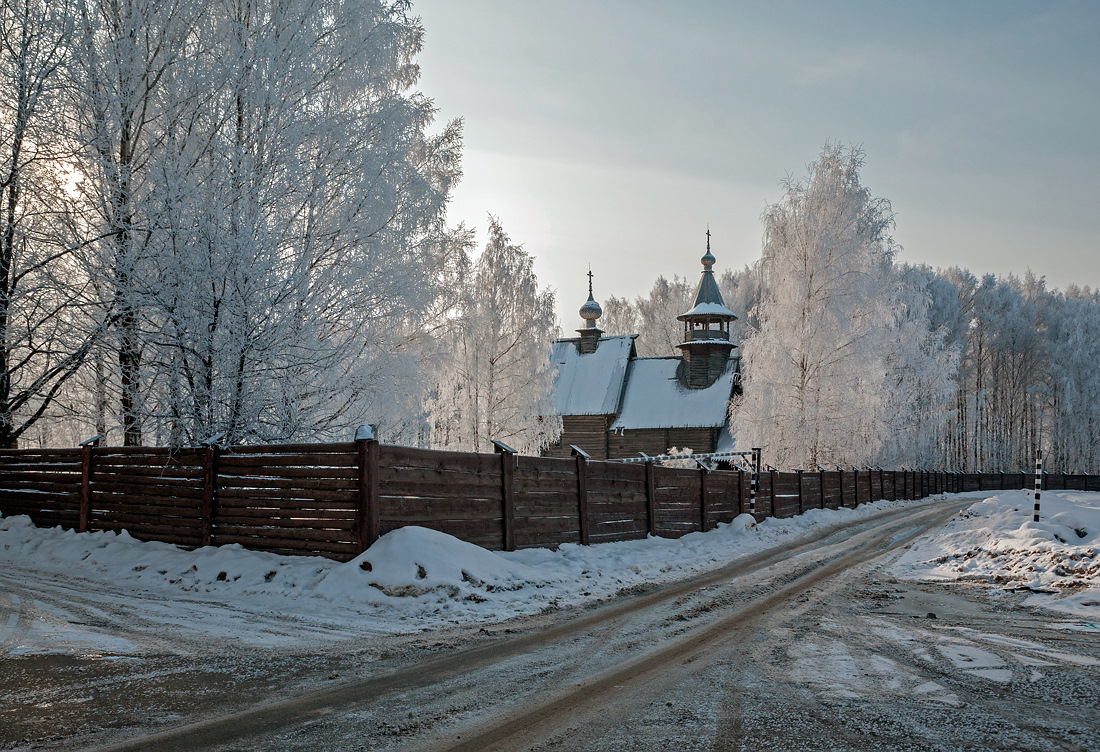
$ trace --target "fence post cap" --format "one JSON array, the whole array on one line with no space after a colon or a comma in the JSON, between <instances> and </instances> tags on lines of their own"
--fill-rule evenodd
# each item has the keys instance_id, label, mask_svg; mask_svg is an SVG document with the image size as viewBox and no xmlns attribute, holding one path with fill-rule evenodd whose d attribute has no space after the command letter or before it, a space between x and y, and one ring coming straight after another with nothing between
<instances>
[{"instance_id":1,"label":"fence post cap","mask_svg":"<svg viewBox=\"0 0 1100 752\"><path fill-rule=\"evenodd\" d=\"M590 459L590 455L582 449L574 445L570 445L572 456L577 457L582 457L586 460Z\"/></svg>"},{"instance_id":2,"label":"fence post cap","mask_svg":"<svg viewBox=\"0 0 1100 752\"><path fill-rule=\"evenodd\" d=\"M356 441L377 441L377 434L378 428L377 424L366 424L357 427L354 439Z\"/></svg>"},{"instance_id":3,"label":"fence post cap","mask_svg":"<svg viewBox=\"0 0 1100 752\"><path fill-rule=\"evenodd\" d=\"M516 450L504 443L496 440L492 440L492 444L494 445L494 449L496 453L511 454L517 454Z\"/></svg>"}]
</instances>

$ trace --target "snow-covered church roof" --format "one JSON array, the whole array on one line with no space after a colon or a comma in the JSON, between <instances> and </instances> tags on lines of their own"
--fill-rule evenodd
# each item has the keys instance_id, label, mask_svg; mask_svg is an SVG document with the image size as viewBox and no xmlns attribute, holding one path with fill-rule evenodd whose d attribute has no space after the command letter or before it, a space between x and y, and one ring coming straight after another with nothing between
<instances>
[{"instance_id":1,"label":"snow-covered church roof","mask_svg":"<svg viewBox=\"0 0 1100 752\"><path fill-rule=\"evenodd\" d=\"M637 335L600 338L596 352L581 354L578 349L576 339L557 340L553 345L551 356L557 368L554 384L555 410L562 415L611 415L618 412L628 365L634 350L634 340Z\"/></svg>"},{"instance_id":2,"label":"snow-covered church roof","mask_svg":"<svg viewBox=\"0 0 1100 752\"><path fill-rule=\"evenodd\" d=\"M736 359L730 359L724 371L710 386L700 389L687 389L677 376L677 369L681 362L681 358L638 358L631 361L619 416L612 426L612 430L659 428L717 428L725 425L728 406L733 390L737 364Z\"/></svg>"},{"instance_id":3,"label":"snow-covered church roof","mask_svg":"<svg viewBox=\"0 0 1100 752\"><path fill-rule=\"evenodd\" d=\"M704 268L691 311L678 317L684 324L685 342L677 347L684 351L681 357L638 358L633 343L637 335L604 337L596 323L602 312L592 293L592 275L589 271L589 298L580 311L585 326L578 330L579 338L557 340L553 345L552 357L557 370L554 385L555 410L561 416L612 416L611 430L662 429L686 428L699 429L723 428L727 423L728 406L739 375L739 359L730 355L735 345L729 341L729 323L737 318L725 305L713 273L715 258L710 252L708 229L707 251L701 260Z\"/></svg>"}]
</instances>

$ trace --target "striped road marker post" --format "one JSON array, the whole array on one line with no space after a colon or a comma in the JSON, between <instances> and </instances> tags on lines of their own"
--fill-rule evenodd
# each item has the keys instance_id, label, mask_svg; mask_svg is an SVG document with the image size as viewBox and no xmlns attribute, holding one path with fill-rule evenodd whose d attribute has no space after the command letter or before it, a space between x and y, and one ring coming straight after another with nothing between
<instances>
[{"instance_id":1,"label":"striped road marker post","mask_svg":"<svg viewBox=\"0 0 1100 752\"><path fill-rule=\"evenodd\" d=\"M1040 500L1042 480L1042 449L1037 449L1035 477L1034 486L1034 522L1039 522L1040 518Z\"/></svg>"},{"instance_id":2,"label":"striped road marker post","mask_svg":"<svg viewBox=\"0 0 1100 752\"><path fill-rule=\"evenodd\" d=\"M761 467L761 448L752 448L752 471L750 481L750 513L756 515L756 501L758 489L758 480Z\"/></svg>"}]
</instances>

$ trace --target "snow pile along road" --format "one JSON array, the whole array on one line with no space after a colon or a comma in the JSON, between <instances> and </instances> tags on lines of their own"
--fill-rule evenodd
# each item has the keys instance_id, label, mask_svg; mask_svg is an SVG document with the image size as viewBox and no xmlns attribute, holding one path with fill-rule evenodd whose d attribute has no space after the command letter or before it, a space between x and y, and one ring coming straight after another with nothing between
<instances>
[{"instance_id":1,"label":"snow pile along road","mask_svg":"<svg viewBox=\"0 0 1100 752\"><path fill-rule=\"evenodd\" d=\"M1045 491L1041 498L1041 514L1039 523L1033 522L1033 499L1029 491L1006 491L971 506L939 531L922 537L894 566L895 574L904 579L932 581L970 581L1010 589L1027 589L1037 593L1028 603L1095 618L1100 617L1100 558L1096 555L1100 544L1100 494L1070 491Z\"/></svg>"},{"instance_id":2,"label":"snow pile along road","mask_svg":"<svg viewBox=\"0 0 1100 752\"><path fill-rule=\"evenodd\" d=\"M449 624L489 623L613 597L632 588L673 581L793 540L806 533L919 502L879 502L851 510L812 510L799 517L755 524L748 514L706 533L693 533L676 540L659 538L585 546L565 543L558 550L536 549L496 553L425 528L407 527L388 533L355 560L342 564L320 557L278 555L247 550L236 544L188 551L169 544L137 541L125 533L99 532L79 534L69 530L35 528L26 517L0 518L0 585L24 589L24 601L47 587L80 594L103 610L133 614L134 618L167 625L185 636L193 631L259 646L301 641L304 630L317 639L348 638L371 632L407 633ZM88 619L54 610L50 629L58 634ZM47 641L21 647L22 652L50 652Z\"/></svg>"}]
</instances>

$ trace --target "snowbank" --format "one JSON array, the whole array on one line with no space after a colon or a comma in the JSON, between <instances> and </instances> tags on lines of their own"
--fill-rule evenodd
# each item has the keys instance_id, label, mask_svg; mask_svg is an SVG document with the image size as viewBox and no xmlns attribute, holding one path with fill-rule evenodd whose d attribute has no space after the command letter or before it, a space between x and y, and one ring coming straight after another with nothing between
<instances>
[{"instance_id":1,"label":"snowbank","mask_svg":"<svg viewBox=\"0 0 1100 752\"><path fill-rule=\"evenodd\" d=\"M1033 499L1029 491L1006 491L971 506L940 530L922 537L894 566L895 574L905 579L935 581L972 581L1008 589L1028 589L1037 593L1028 603L1073 613L1093 619L1100 618L1100 559L1096 556L1100 543L1100 494L1071 491L1047 491L1042 494L1040 523L1033 522Z\"/></svg>"},{"instance_id":2,"label":"snowbank","mask_svg":"<svg viewBox=\"0 0 1100 752\"><path fill-rule=\"evenodd\" d=\"M634 587L672 581L722 565L749 554L787 542L822 525L835 526L891 508L920 502L880 502L853 510L812 510L799 517L756 524L748 514L706 533L693 533L676 540L658 538L585 546L566 544L557 550L537 549L495 553L426 528L408 527L386 534L355 560L342 564L321 557L285 556L247 550L236 544L188 551L169 544L136 541L126 533L98 532L79 534L70 530L35 528L26 517L0 518L0 581L30 582L48 573L77 583L80 590L122 611L131 609L144 620L167 620L177 629L198 629L260 646L294 639L295 629L278 626L293 623L310 626L315 636L327 634L345 637L374 632L411 632L452 623L486 623L607 598Z\"/></svg>"}]
</instances>

